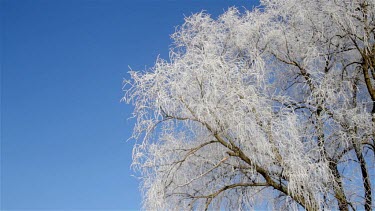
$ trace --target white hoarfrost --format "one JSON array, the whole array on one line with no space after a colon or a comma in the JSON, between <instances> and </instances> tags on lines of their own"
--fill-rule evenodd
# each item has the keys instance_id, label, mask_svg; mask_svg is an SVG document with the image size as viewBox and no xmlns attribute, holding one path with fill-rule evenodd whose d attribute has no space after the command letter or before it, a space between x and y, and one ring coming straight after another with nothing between
<instances>
[{"instance_id":1,"label":"white hoarfrost","mask_svg":"<svg viewBox=\"0 0 375 211\"><path fill-rule=\"evenodd\" d=\"M231 8L216 20L203 12L187 17L184 24L172 35L174 41L169 61L158 59L155 66L146 72L131 72L132 79L126 83L124 101L134 104L134 116L137 120L132 137L138 141L133 150L133 167L140 172L145 210L208 209L250 210L257 205L279 210L304 208L308 210L342 209L374 209L374 181L375 93L375 0L262 0L260 6L250 11L239 12L236 8Z\"/></svg>"}]
</instances>

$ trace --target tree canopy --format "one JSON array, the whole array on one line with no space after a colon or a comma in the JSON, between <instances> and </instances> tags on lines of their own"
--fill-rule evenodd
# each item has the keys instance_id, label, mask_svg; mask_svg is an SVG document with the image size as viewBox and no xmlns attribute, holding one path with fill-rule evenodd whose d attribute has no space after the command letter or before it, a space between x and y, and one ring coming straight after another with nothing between
<instances>
[{"instance_id":1,"label":"tree canopy","mask_svg":"<svg viewBox=\"0 0 375 211\"><path fill-rule=\"evenodd\" d=\"M138 141L133 150L133 167L140 172L144 197L144 208L153 210L194 209L251 209L258 204L265 204L273 209L292 209L321 210L326 209L353 210L374 208L374 182L375 102L375 0L262 0L261 5L251 10L240 11L232 7L215 20L203 12L188 17L172 36L174 40L169 60L158 59L154 67L144 72L131 71L131 80L126 82L124 101L134 104L134 116L137 120L132 138Z\"/></svg>"}]
</instances>

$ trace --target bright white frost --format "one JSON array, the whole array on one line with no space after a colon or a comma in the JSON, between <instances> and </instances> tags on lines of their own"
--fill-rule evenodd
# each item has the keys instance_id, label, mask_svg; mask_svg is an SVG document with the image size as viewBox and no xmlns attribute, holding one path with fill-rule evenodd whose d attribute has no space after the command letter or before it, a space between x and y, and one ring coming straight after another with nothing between
<instances>
[{"instance_id":1,"label":"bright white frost","mask_svg":"<svg viewBox=\"0 0 375 211\"><path fill-rule=\"evenodd\" d=\"M370 58L368 71L373 73L370 83L375 88L375 58L371 64L371 55L375 56L374 31L374 0L359 1L263 0L262 7L241 14L236 8L231 8L216 20L204 13L195 14L185 19L185 23L172 35L174 46L170 53L170 61L158 59L154 68L145 73L131 72L132 80L128 85L124 99L128 102L133 102L135 106L134 114L137 119L133 137L141 142L133 148L133 165L141 174L145 209L155 210L192 209L250 209L266 200L271 209L295 209L302 207L312 210L323 209L363 209L371 196L365 186L374 178L374 119L371 113L374 103L364 77L363 61L367 47ZM358 173L364 168L368 175Z\"/></svg>"}]
</instances>

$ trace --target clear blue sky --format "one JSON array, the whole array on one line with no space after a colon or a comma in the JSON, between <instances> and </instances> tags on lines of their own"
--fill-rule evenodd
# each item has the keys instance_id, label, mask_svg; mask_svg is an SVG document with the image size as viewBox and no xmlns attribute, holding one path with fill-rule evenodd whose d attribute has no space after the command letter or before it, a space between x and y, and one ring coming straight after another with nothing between
<instances>
[{"instance_id":1,"label":"clear blue sky","mask_svg":"<svg viewBox=\"0 0 375 211\"><path fill-rule=\"evenodd\" d=\"M139 209L141 200L137 179L131 176L134 172L130 169L133 141L126 141L132 131L133 121L128 119L131 115L132 107L120 102L122 95L122 80L128 77L129 66L135 70L142 70L153 65L158 54L167 59L169 46L171 42L169 35L174 32L175 26L183 24L183 16L204 10L216 16L232 5L252 8L255 1L205 0L197 1L178 0L174 1L116 0L1 0L1 168L1 210L20 209L62 209L66 210L89 209L113 209L120 210Z\"/></svg>"}]
</instances>

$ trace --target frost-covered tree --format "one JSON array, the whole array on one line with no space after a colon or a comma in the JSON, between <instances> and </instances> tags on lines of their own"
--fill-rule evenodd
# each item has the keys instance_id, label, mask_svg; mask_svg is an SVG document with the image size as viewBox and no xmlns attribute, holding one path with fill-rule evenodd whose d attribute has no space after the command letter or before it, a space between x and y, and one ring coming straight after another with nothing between
<instances>
[{"instance_id":1,"label":"frost-covered tree","mask_svg":"<svg viewBox=\"0 0 375 211\"><path fill-rule=\"evenodd\" d=\"M132 137L138 141L133 150L133 166L140 172L144 197L144 208L153 210L196 209L222 209L245 210L252 209L258 204L274 209L338 210L370 210L374 208L375 86L375 0L262 0L260 6L250 11L240 11L233 7L215 20L203 12L188 17L172 36L174 41L169 61L158 59L154 67L144 73L131 71L132 80L126 83L124 100L134 104L137 122Z\"/></svg>"}]
</instances>

